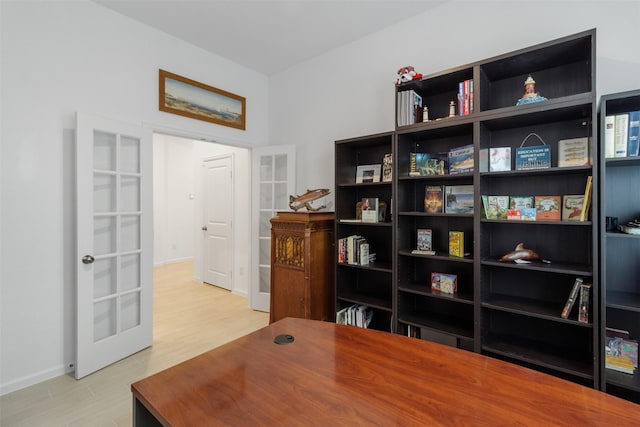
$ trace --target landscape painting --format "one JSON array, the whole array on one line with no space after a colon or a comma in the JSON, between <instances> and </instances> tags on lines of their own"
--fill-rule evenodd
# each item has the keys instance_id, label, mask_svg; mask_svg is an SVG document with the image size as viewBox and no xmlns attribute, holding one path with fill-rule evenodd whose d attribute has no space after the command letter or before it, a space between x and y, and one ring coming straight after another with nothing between
<instances>
[{"instance_id":1,"label":"landscape painting","mask_svg":"<svg viewBox=\"0 0 640 427\"><path fill-rule=\"evenodd\" d=\"M159 110L239 129L245 130L246 100L245 98L163 70L159 70Z\"/></svg>"}]
</instances>

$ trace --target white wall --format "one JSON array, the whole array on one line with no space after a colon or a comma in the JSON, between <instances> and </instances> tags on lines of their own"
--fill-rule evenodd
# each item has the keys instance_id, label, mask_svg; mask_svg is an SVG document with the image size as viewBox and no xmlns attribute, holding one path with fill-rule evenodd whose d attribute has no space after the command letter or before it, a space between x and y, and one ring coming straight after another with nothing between
<instances>
[{"instance_id":1,"label":"white wall","mask_svg":"<svg viewBox=\"0 0 640 427\"><path fill-rule=\"evenodd\" d=\"M76 111L95 113L144 125L168 133L219 141L242 147L265 145L268 137L267 77L206 52L117 14L90 1L2 1L0 5L1 115L1 182L2 208L0 229L2 246L0 275L0 394L64 373L75 357L74 294L76 260L74 254L74 116ZM158 71L159 67L247 98L247 131L242 131L158 111Z\"/></svg>"},{"instance_id":2,"label":"white wall","mask_svg":"<svg viewBox=\"0 0 640 427\"><path fill-rule=\"evenodd\" d=\"M297 191L309 188L333 188L334 178L333 149L335 140L394 130L394 84L397 68L412 64L421 73L428 75L597 27L597 95L640 88L640 50L637 46L640 35L640 1L449 1L437 8L313 59L270 78L270 140L286 144L296 144L298 164ZM544 85L539 81L538 90L544 94Z\"/></svg>"}]
</instances>

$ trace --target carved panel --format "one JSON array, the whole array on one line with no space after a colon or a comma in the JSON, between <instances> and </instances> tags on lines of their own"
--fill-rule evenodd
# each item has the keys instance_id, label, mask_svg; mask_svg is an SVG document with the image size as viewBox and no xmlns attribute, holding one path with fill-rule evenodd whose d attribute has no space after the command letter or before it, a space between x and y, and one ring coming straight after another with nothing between
<instances>
[{"instance_id":1,"label":"carved panel","mask_svg":"<svg viewBox=\"0 0 640 427\"><path fill-rule=\"evenodd\" d=\"M277 234L275 244L275 257L274 259L275 263L304 269L304 236L278 235Z\"/></svg>"}]
</instances>

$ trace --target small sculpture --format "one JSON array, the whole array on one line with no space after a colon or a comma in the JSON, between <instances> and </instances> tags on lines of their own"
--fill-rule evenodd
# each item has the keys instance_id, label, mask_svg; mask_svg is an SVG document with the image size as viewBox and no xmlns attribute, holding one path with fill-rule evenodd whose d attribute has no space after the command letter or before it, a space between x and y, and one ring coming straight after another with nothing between
<instances>
[{"instance_id":1,"label":"small sculpture","mask_svg":"<svg viewBox=\"0 0 640 427\"><path fill-rule=\"evenodd\" d=\"M397 72L397 76L394 83L398 84L406 82L413 80L417 80L422 78L422 74L415 71L414 66L407 66L400 68Z\"/></svg>"},{"instance_id":2,"label":"small sculpture","mask_svg":"<svg viewBox=\"0 0 640 427\"><path fill-rule=\"evenodd\" d=\"M515 250L508 253L501 257L498 261L505 262L515 262L518 260L523 260L527 261L540 259L539 255L535 251L524 248L524 243L520 243L516 246Z\"/></svg>"},{"instance_id":3,"label":"small sculpture","mask_svg":"<svg viewBox=\"0 0 640 427\"><path fill-rule=\"evenodd\" d=\"M316 208L312 207L312 202L313 202L326 196L330 193L330 189L316 189L314 190L307 190L303 195L295 196L289 196L289 206L292 210L297 211L300 209L305 208L310 212L317 211L326 207L324 204Z\"/></svg>"},{"instance_id":4,"label":"small sculpture","mask_svg":"<svg viewBox=\"0 0 640 427\"><path fill-rule=\"evenodd\" d=\"M536 83L530 74L526 80L525 79L524 86L524 93L522 97L518 101L515 105L522 105L526 104L540 102L548 99L540 95L536 90Z\"/></svg>"}]
</instances>

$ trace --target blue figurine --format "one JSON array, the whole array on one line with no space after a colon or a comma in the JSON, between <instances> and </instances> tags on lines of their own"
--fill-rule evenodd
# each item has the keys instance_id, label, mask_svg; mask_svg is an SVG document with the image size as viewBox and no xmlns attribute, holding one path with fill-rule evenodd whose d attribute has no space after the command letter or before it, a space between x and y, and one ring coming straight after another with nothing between
<instances>
[{"instance_id":1,"label":"blue figurine","mask_svg":"<svg viewBox=\"0 0 640 427\"><path fill-rule=\"evenodd\" d=\"M524 95L518 101L516 105L522 105L539 102L547 100L548 99L540 95L536 91L536 83L534 79L529 75L524 84Z\"/></svg>"}]
</instances>

